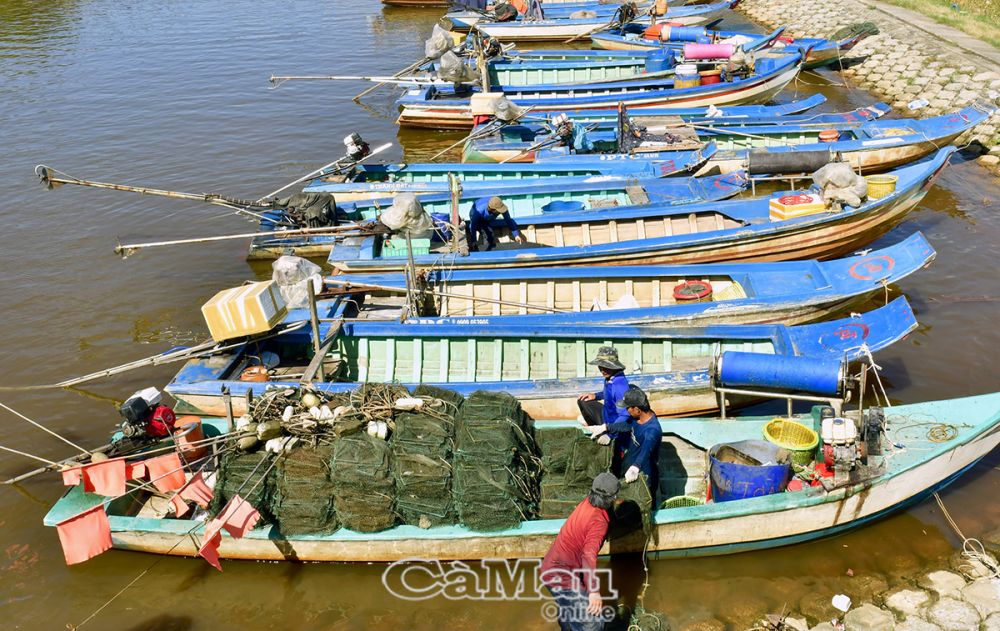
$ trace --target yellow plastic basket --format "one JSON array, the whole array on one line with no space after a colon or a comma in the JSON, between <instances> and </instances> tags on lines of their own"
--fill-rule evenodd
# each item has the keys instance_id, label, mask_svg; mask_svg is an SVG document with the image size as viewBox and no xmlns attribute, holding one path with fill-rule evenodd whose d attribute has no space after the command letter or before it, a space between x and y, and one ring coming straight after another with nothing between
<instances>
[{"instance_id":1,"label":"yellow plastic basket","mask_svg":"<svg viewBox=\"0 0 1000 631\"><path fill-rule=\"evenodd\" d=\"M898 177L893 175L871 175L866 177L868 184L868 197L871 199L878 199L887 196L895 191Z\"/></svg>"},{"instance_id":2,"label":"yellow plastic basket","mask_svg":"<svg viewBox=\"0 0 1000 631\"><path fill-rule=\"evenodd\" d=\"M817 433L810 428L793 420L779 417L772 420L763 428L763 436L768 441L791 452L793 463L806 466L814 460L815 451L819 440Z\"/></svg>"}]
</instances>

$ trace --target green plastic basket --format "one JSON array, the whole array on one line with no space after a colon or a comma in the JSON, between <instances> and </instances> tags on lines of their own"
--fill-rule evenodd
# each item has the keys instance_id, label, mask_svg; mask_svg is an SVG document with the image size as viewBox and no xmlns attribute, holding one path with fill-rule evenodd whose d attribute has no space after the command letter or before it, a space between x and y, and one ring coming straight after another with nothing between
<instances>
[{"instance_id":1,"label":"green plastic basket","mask_svg":"<svg viewBox=\"0 0 1000 631\"><path fill-rule=\"evenodd\" d=\"M791 452L792 463L805 466L814 460L816 448L819 440L817 433L809 427L790 419L778 417L766 424L762 431L764 439Z\"/></svg>"},{"instance_id":2,"label":"green plastic basket","mask_svg":"<svg viewBox=\"0 0 1000 631\"><path fill-rule=\"evenodd\" d=\"M701 499L690 496L677 496L664 500L661 505L661 509L668 509L688 507L700 505L704 503Z\"/></svg>"}]
</instances>

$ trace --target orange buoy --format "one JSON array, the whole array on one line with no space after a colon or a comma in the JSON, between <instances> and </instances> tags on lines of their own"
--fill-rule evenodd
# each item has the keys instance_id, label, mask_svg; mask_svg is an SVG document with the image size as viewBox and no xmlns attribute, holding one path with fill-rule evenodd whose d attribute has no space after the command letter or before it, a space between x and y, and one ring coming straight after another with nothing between
<instances>
[{"instance_id":1,"label":"orange buoy","mask_svg":"<svg viewBox=\"0 0 1000 631\"><path fill-rule=\"evenodd\" d=\"M830 129L821 131L819 135L819 140L822 142L828 143L837 141L839 138L839 131Z\"/></svg>"},{"instance_id":2,"label":"orange buoy","mask_svg":"<svg viewBox=\"0 0 1000 631\"><path fill-rule=\"evenodd\" d=\"M239 379L244 382L266 382L269 378L267 366L257 365L244 369L241 373Z\"/></svg>"},{"instance_id":3,"label":"orange buoy","mask_svg":"<svg viewBox=\"0 0 1000 631\"><path fill-rule=\"evenodd\" d=\"M204 440L201 417L196 416L183 416L176 419L174 426L174 435L177 448L186 461L190 462L204 457L208 451L207 446L200 444L193 444Z\"/></svg>"}]
</instances>

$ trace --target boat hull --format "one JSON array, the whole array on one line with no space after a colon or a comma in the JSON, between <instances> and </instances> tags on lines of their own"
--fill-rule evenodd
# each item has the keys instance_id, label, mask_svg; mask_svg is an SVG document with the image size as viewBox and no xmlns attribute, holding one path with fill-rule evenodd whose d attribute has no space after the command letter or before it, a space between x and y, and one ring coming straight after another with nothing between
<instances>
[{"instance_id":1,"label":"boat hull","mask_svg":"<svg viewBox=\"0 0 1000 631\"><path fill-rule=\"evenodd\" d=\"M744 86L730 89L724 83L720 89L683 95L671 94L672 90L659 90L648 94L638 93L621 98L621 102L632 110L646 107L683 108L762 103L770 100L784 89L798 74L801 65L794 65L784 71ZM401 126L440 129L468 129L473 127L474 119L469 102L450 105L446 102L431 102L424 103L404 102L397 121ZM566 109L587 110L600 110L609 108L609 102L596 100L592 101L568 99L555 99L548 103L533 103L530 99L520 102L515 96L514 100L518 105L532 106L534 113L561 111Z\"/></svg>"},{"instance_id":2,"label":"boat hull","mask_svg":"<svg viewBox=\"0 0 1000 631\"><path fill-rule=\"evenodd\" d=\"M976 406L991 407L984 420L967 429L960 429L952 439L939 444L915 438L927 430L911 429L907 443L920 442L922 456L905 449L889 459L890 463L906 462L879 476L827 492L822 487L731 502L657 511L655 515L655 529L646 551L661 556L708 556L770 548L823 538L856 528L911 506L950 484L1000 444L1000 418L995 410L997 394L980 397L885 409L890 428L913 423L907 413L958 425L963 412L968 412L968 419L985 416ZM389 562L420 559L457 560L541 558L547 552L564 521L560 520L539 520L497 533L474 533L458 526L424 529L403 525L381 533L367 534L342 531L332 534L286 539L271 529L254 530L241 540L224 535L218 553L222 558L285 561ZM197 556L202 530L195 521L147 519L111 515L112 541L115 548L179 556ZM601 554L644 551L644 540L638 535L613 540L602 547ZM728 424L759 423L759 420L733 421ZM697 441L696 447L706 450L710 445Z\"/></svg>"}]
</instances>

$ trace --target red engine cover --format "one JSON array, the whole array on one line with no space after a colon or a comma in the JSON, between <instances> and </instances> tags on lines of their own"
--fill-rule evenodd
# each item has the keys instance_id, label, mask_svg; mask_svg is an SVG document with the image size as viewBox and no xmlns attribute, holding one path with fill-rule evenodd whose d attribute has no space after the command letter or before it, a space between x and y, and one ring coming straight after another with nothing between
<instances>
[{"instance_id":1,"label":"red engine cover","mask_svg":"<svg viewBox=\"0 0 1000 631\"><path fill-rule=\"evenodd\" d=\"M161 404L155 407L147 425L147 432L150 436L159 437L163 437L172 435L176 418L174 411L168 406Z\"/></svg>"}]
</instances>

